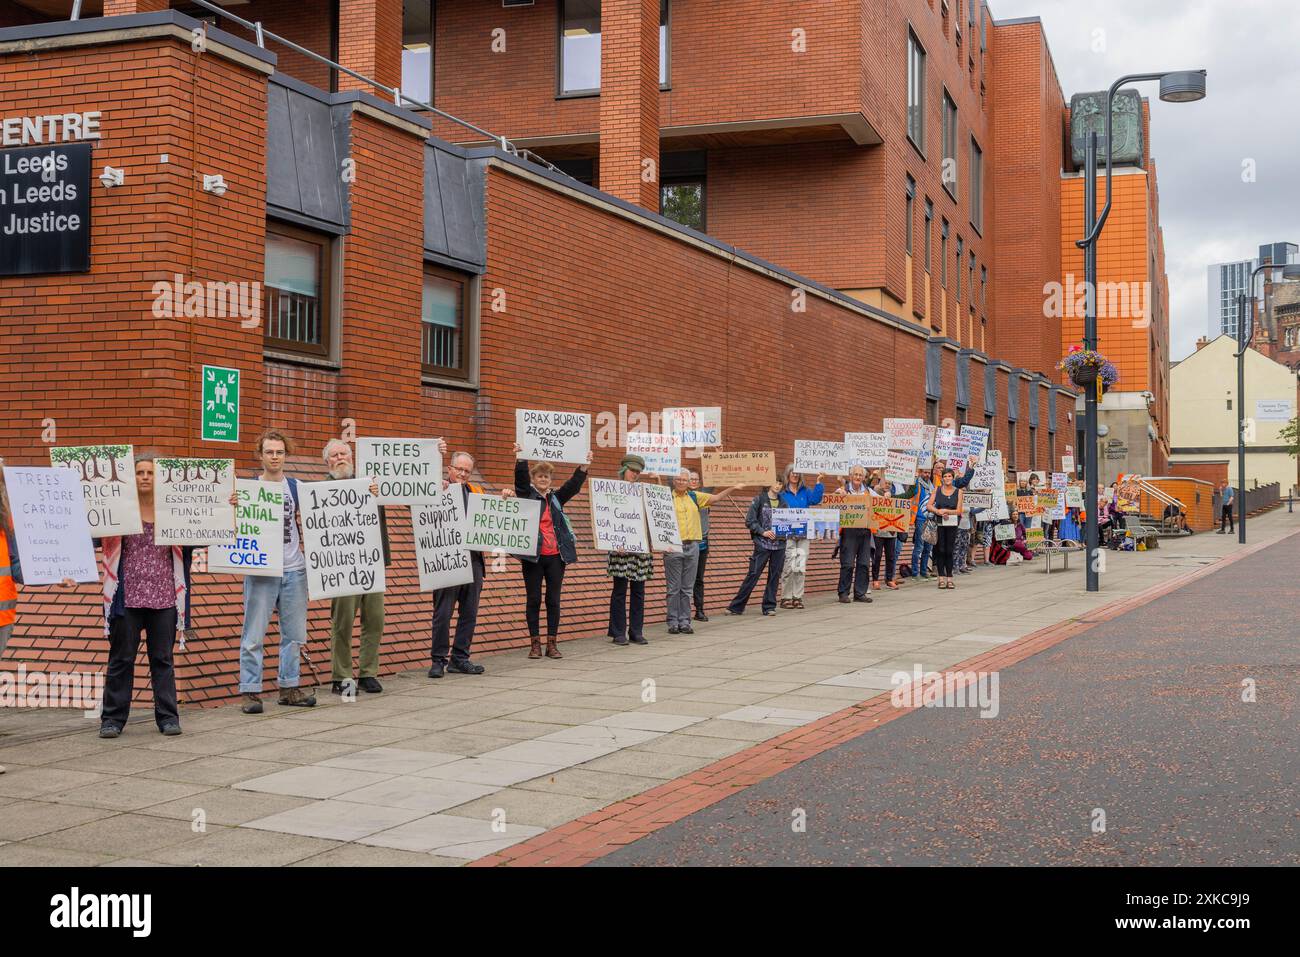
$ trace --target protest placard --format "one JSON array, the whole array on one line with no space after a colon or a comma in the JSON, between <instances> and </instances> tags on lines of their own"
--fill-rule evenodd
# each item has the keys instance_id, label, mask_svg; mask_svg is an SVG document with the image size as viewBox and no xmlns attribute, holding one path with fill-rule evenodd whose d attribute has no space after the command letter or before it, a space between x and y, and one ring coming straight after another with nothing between
<instances>
[{"instance_id":1,"label":"protest placard","mask_svg":"<svg viewBox=\"0 0 1300 957\"><path fill-rule=\"evenodd\" d=\"M268 483L253 479L239 479L235 483L238 502L236 509L236 537L230 544L215 544L208 547L208 571L253 576L276 577L283 575L283 534L284 530L283 483Z\"/></svg>"},{"instance_id":2,"label":"protest placard","mask_svg":"<svg viewBox=\"0 0 1300 957\"><path fill-rule=\"evenodd\" d=\"M816 440L796 440L794 444L794 467L796 472L812 476L821 475L848 475L848 462L844 441L836 442Z\"/></svg>"},{"instance_id":3,"label":"protest placard","mask_svg":"<svg viewBox=\"0 0 1300 957\"><path fill-rule=\"evenodd\" d=\"M375 502L379 505L434 505L441 501L443 472L438 439L402 438L356 438L356 476L374 479L379 492Z\"/></svg>"},{"instance_id":4,"label":"protest placard","mask_svg":"<svg viewBox=\"0 0 1300 957\"><path fill-rule=\"evenodd\" d=\"M416 560L421 591L430 591L472 583L474 579L472 557L466 545L467 528L463 486L459 484L451 484L433 504L411 507L412 524L416 550Z\"/></svg>"},{"instance_id":5,"label":"protest placard","mask_svg":"<svg viewBox=\"0 0 1300 957\"><path fill-rule=\"evenodd\" d=\"M587 414L566 412L516 409L516 443L522 448L516 458L539 461L586 464L590 451L591 416Z\"/></svg>"},{"instance_id":6,"label":"protest placard","mask_svg":"<svg viewBox=\"0 0 1300 957\"><path fill-rule=\"evenodd\" d=\"M901 533L910 531L913 515L912 500L903 498L876 497L872 505L872 528L876 531L890 531Z\"/></svg>"},{"instance_id":7,"label":"protest placard","mask_svg":"<svg viewBox=\"0 0 1300 957\"><path fill-rule=\"evenodd\" d=\"M1120 475L1115 491L1116 497L1116 508L1123 513L1136 513L1140 511L1141 484L1141 476L1136 474L1126 473Z\"/></svg>"},{"instance_id":8,"label":"protest placard","mask_svg":"<svg viewBox=\"0 0 1300 957\"><path fill-rule=\"evenodd\" d=\"M311 600L383 592L387 588L378 505L369 491L370 478L301 483L298 503L302 516L302 545L307 568L308 591Z\"/></svg>"},{"instance_id":9,"label":"protest placard","mask_svg":"<svg viewBox=\"0 0 1300 957\"><path fill-rule=\"evenodd\" d=\"M869 494L825 493L819 505L823 508L833 508L839 512L839 520L838 524L840 528L864 529L871 527L872 507L873 497Z\"/></svg>"},{"instance_id":10,"label":"protest placard","mask_svg":"<svg viewBox=\"0 0 1300 957\"><path fill-rule=\"evenodd\" d=\"M1015 539L1015 526L1010 524L999 524L994 527L994 536L997 541L1009 541Z\"/></svg>"},{"instance_id":11,"label":"protest placard","mask_svg":"<svg viewBox=\"0 0 1300 957\"><path fill-rule=\"evenodd\" d=\"M1000 470L989 464L982 464L974 467L969 488L973 490L989 491L1002 488L1002 474Z\"/></svg>"},{"instance_id":12,"label":"protest placard","mask_svg":"<svg viewBox=\"0 0 1300 957\"><path fill-rule=\"evenodd\" d=\"M925 439L926 426L922 419L904 418L885 418L884 427L888 449L893 450L919 452L923 450Z\"/></svg>"},{"instance_id":13,"label":"protest placard","mask_svg":"<svg viewBox=\"0 0 1300 957\"><path fill-rule=\"evenodd\" d=\"M1003 474L1005 470L1002 452L999 450L990 449L986 451L984 464L996 467Z\"/></svg>"},{"instance_id":14,"label":"protest placard","mask_svg":"<svg viewBox=\"0 0 1300 957\"><path fill-rule=\"evenodd\" d=\"M62 467L5 467L4 472L18 554L25 583L31 585L57 584L67 577L80 583L98 581L91 527L86 511L83 484L73 470Z\"/></svg>"},{"instance_id":15,"label":"protest placard","mask_svg":"<svg viewBox=\"0 0 1300 957\"><path fill-rule=\"evenodd\" d=\"M597 550L631 553L648 553L650 549L647 535L645 508L639 484L605 478L591 478L588 483L594 543ZM655 485L665 491L671 496L671 491L665 487Z\"/></svg>"},{"instance_id":16,"label":"protest placard","mask_svg":"<svg viewBox=\"0 0 1300 957\"><path fill-rule=\"evenodd\" d=\"M986 454L988 450L990 432L989 428L967 424L963 424L960 428L960 434L967 437L968 447L967 454L979 457L981 463L986 462Z\"/></svg>"},{"instance_id":17,"label":"protest placard","mask_svg":"<svg viewBox=\"0 0 1300 957\"><path fill-rule=\"evenodd\" d=\"M682 445L677 435L669 434L637 432L628 432L626 436L626 453L641 456L645 462L644 473L650 475L675 476L682 469Z\"/></svg>"},{"instance_id":18,"label":"protest placard","mask_svg":"<svg viewBox=\"0 0 1300 957\"><path fill-rule=\"evenodd\" d=\"M1072 484L1066 486L1066 506L1069 508L1082 508L1084 505L1084 490L1082 486Z\"/></svg>"},{"instance_id":19,"label":"protest placard","mask_svg":"<svg viewBox=\"0 0 1300 957\"><path fill-rule=\"evenodd\" d=\"M935 434L933 448L933 458L936 463L946 464L950 458L956 434L952 429L944 427L938 427Z\"/></svg>"},{"instance_id":20,"label":"protest placard","mask_svg":"<svg viewBox=\"0 0 1300 957\"><path fill-rule=\"evenodd\" d=\"M1031 516L1042 514L1042 508L1038 503L1036 495L1016 495L1016 509L1019 514Z\"/></svg>"},{"instance_id":21,"label":"protest placard","mask_svg":"<svg viewBox=\"0 0 1300 957\"><path fill-rule=\"evenodd\" d=\"M994 520L1002 521L1010 518L1010 511L1008 499L1003 495L998 495L996 490L992 493L993 501L992 516Z\"/></svg>"},{"instance_id":22,"label":"protest placard","mask_svg":"<svg viewBox=\"0 0 1300 957\"><path fill-rule=\"evenodd\" d=\"M809 520L809 509L799 508L784 509L772 509L771 517L772 529L779 538L793 537L806 537Z\"/></svg>"},{"instance_id":23,"label":"protest placard","mask_svg":"<svg viewBox=\"0 0 1300 957\"><path fill-rule=\"evenodd\" d=\"M889 450L887 457L884 473L885 481L905 485L909 485L915 482L918 466L916 454L894 450Z\"/></svg>"},{"instance_id":24,"label":"protest placard","mask_svg":"<svg viewBox=\"0 0 1300 957\"><path fill-rule=\"evenodd\" d=\"M845 433L844 440L846 454L849 466L860 466L868 469L881 468L885 465L887 453L886 435L882 432L876 433Z\"/></svg>"},{"instance_id":25,"label":"protest placard","mask_svg":"<svg viewBox=\"0 0 1300 957\"><path fill-rule=\"evenodd\" d=\"M538 500L529 500L471 493L468 501L466 547L472 551L502 551L508 554L521 555L536 553L542 503Z\"/></svg>"},{"instance_id":26,"label":"protest placard","mask_svg":"<svg viewBox=\"0 0 1300 957\"><path fill-rule=\"evenodd\" d=\"M701 481L704 486L719 488L735 485L769 487L777 482L774 452L769 451L717 452L704 451L701 457Z\"/></svg>"},{"instance_id":27,"label":"protest placard","mask_svg":"<svg viewBox=\"0 0 1300 957\"><path fill-rule=\"evenodd\" d=\"M1065 517L1065 509L1062 493L1055 491L1037 493L1035 497L1037 506L1042 509L1042 514L1045 520L1052 521L1057 521Z\"/></svg>"},{"instance_id":28,"label":"protest placard","mask_svg":"<svg viewBox=\"0 0 1300 957\"><path fill-rule=\"evenodd\" d=\"M960 435L954 435L950 443L949 454L947 461L947 465L957 471L958 474L962 474L968 465L969 453L969 436Z\"/></svg>"},{"instance_id":29,"label":"protest placard","mask_svg":"<svg viewBox=\"0 0 1300 957\"><path fill-rule=\"evenodd\" d=\"M1062 470L1067 473L1072 475L1075 471L1074 457L1071 455L1062 455Z\"/></svg>"},{"instance_id":30,"label":"protest placard","mask_svg":"<svg viewBox=\"0 0 1300 957\"><path fill-rule=\"evenodd\" d=\"M837 509L815 508L808 510L808 529L807 534L810 539L823 540L837 540L840 526L840 513Z\"/></svg>"},{"instance_id":31,"label":"protest placard","mask_svg":"<svg viewBox=\"0 0 1300 957\"><path fill-rule=\"evenodd\" d=\"M987 511L992 509L994 504L994 496L990 493L967 490L964 494L963 499L963 503L966 510L982 509Z\"/></svg>"},{"instance_id":32,"label":"protest placard","mask_svg":"<svg viewBox=\"0 0 1300 957\"><path fill-rule=\"evenodd\" d=\"M672 489L666 486L641 482L636 484L642 493L651 549L657 552L680 552L683 547L678 524Z\"/></svg>"},{"instance_id":33,"label":"protest placard","mask_svg":"<svg viewBox=\"0 0 1300 957\"><path fill-rule=\"evenodd\" d=\"M132 445L97 445L72 447L52 447L49 453L52 466L73 470L80 479L88 521L93 535L101 537L137 534L142 530L135 476L133 449Z\"/></svg>"},{"instance_id":34,"label":"protest placard","mask_svg":"<svg viewBox=\"0 0 1300 957\"><path fill-rule=\"evenodd\" d=\"M235 481L234 463L232 459L187 458L160 458L155 461L155 543L159 545L191 545L233 544L236 530L235 509L230 503Z\"/></svg>"},{"instance_id":35,"label":"protest placard","mask_svg":"<svg viewBox=\"0 0 1300 957\"><path fill-rule=\"evenodd\" d=\"M938 435L938 426L928 425L923 426L921 448L917 453L918 457L918 468L929 470L936 465L935 451Z\"/></svg>"},{"instance_id":36,"label":"protest placard","mask_svg":"<svg viewBox=\"0 0 1300 957\"><path fill-rule=\"evenodd\" d=\"M1069 485L1069 476L1063 472L1052 472L1050 478L1050 485L1053 490L1062 491Z\"/></svg>"},{"instance_id":37,"label":"protest placard","mask_svg":"<svg viewBox=\"0 0 1300 957\"><path fill-rule=\"evenodd\" d=\"M721 428L722 412L721 407L682 407L663 409L661 429L665 433L678 436L681 448L691 448L715 447L722 445L722 433Z\"/></svg>"},{"instance_id":38,"label":"protest placard","mask_svg":"<svg viewBox=\"0 0 1300 957\"><path fill-rule=\"evenodd\" d=\"M1031 527L1025 529L1025 545L1032 551L1042 547L1044 539L1044 529L1041 527Z\"/></svg>"}]
</instances>

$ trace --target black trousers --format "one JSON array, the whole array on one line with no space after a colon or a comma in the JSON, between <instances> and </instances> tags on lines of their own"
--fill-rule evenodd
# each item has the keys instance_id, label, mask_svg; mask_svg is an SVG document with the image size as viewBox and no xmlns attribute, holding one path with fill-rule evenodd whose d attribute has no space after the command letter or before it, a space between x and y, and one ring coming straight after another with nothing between
<instances>
[{"instance_id":1,"label":"black trousers","mask_svg":"<svg viewBox=\"0 0 1300 957\"><path fill-rule=\"evenodd\" d=\"M1221 523L1220 530L1226 528L1230 530L1235 530L1234 510L1235 502L1223 505L1221 509Z\"/></svg>"},{"instance_id":2,"label":"black trousers","mask_svg":"<svg viewBox=\"0 0 1300 957\"><path fill-rule=\"evenodd\" d=\"M480 598L484 579L484 564L480 553L471 553L471 560L474 576L473 582L435 591L431 649L432 661L448 662L449 645L452 659L458 662L468 661L476 624ZM453 609L459 606L453 646L450 625Z\"/></svg>"},{"instance_id":3,"label":"black trousers","mask_svg":"<svg viewBox=\"0 0 1300 957\"><path fill-rule=\"evenodd\" d=\"M704 614L704 573L708 552L707 548L701 548L698 552L698 558L695 579L693 589L693 599L694 609L697 614Z\"/></svg>"},{"instance_id":4,"label":"black trousers","mask_svg":"<svg viewBox=\"0 0 1300 957\"><path fill-rule=\"evenodd\" d=\"M743 613L752 592L762 574L764 566L768 567L767 581L764 590L762 601L762 610L767 611L775 610L777 603L777 591L785 560L785 548L768 549L756 543L752 554L748 572L739 589L729 606L729 610L736 614Z\"/></svg>"},{"instance_id":5,"label":"black trousers","mask_svg":"<svg viewBox=\"0 0 1300 957\"><path fill-rule=\"evenodd\" d=\"M617 639L629 638L636 639L643 637L645 582L614 576L610 602L608 636ZM630 603L628 596L630 584Z\"/></svg>"},{"instance_id":6,"label":"black trousers","mask_svg":"<svg viewBox=\"0 0 1300 957\"><path fill-rule=\"evenodd\" d=\"M896 576L896 560L898 545L897 537L886 537L882 538L876 537L875 542L875 551L872 558L872 579L880 580L880 565L882 554L885 560L886 572L886 581L893 581Z\"/></svg>"},{"instance_id":7,"label":"black trousers","mask_svg":"<svg viewBox=\"0 0 1300 957\"><path fill-rule=\"evenodd\" d=\"M103 700L101 723L124 726L128 718L134 686L135 659L139 647L141 631L145 633L156 722L160 729L164 723L177 720L178 710L173 662L173 651L177 622L177 609L173 607L164 609L125 608L125 614L110 621L109 653Z\"/></svg>"},{"instance_id":8,"label":"black trousers","mask_svg":"<svg viewBox=\"0 0 1300 957\"><path fill-rule=\"evenodd\" d=\"M956 538L959 530L957 526L946 526L941 524L937 528L937 539L933 551L936 569L936 574L940 577L949 578L953 576L953 569Z\"/></svg>"},{"instance_id":9,"label":"black trousers","mask_svg":"<svg viewBox=\"0 0 1300 957\"><path fill-rule=\"evenodd\" d=\"M540 611L544 581L548 637L555 638L558 634L561 612L561 590L566 565L558 555L542 555L535 561L523 561L523 575L526 591L526 619L530 637L538 637L540 633Z\"/></svg>"},{"instance_id":10,"label":"black trousers","mask_svg":"<svg viewBox=\"0 0 1300 957\"><path fill-rule=\"evenodd\" d=\"M840 571L838 587L838 595L843 596L848 595L851 586L855 597L865 596L869 586L871 573L870 562L872 536L869 529L843 529L840 538Z\"/></svg>"}]
</instances>

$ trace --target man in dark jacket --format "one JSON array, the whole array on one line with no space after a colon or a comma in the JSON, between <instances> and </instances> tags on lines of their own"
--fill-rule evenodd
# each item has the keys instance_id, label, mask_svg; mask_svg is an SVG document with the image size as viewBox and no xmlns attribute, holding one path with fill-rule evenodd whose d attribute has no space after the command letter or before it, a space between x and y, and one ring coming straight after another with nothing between
<instances>
[{"instance_id":1,"label":"man in dark jacket","mask_svg":"<svg viewBox=\"0 0 1300 957\"><path fill-rule=\"evenodd\" d=\"M870 528L842 528L840 532L839 552L840 556L840 575L838 585L838 598L841 603L860 602L869 603L874 600L866 593L870 583L870 559L872 544L872 534ZM855 464L849 471L848 482L837 491L842 494L866 496L870 494L866 481L866 468Z\"/></svg>"},{"instance_id":2,"label":"man in dark jacket","mask_svg":"<svg viewBox=\"0 0 1300 957\"><path fill-rule=\"evenodd\" d=\"M762 601L762 614L775 616L777 604L777 590L785 560L785 541L777 537L772 527L772 511L782 507L781 497L782 483L777 483L760 492L751 503L746 516L746 524L755 546L747 575L726 611L730 616L743 614L748 600L762 573L764 566L768 566L768 575Z\"/></svg>"}]
</instances>

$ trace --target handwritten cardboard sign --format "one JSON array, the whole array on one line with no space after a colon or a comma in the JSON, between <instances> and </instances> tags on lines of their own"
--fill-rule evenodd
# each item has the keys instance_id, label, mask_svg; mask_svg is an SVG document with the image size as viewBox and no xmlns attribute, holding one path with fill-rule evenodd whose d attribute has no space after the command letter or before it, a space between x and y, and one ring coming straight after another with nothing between
<instances>
[{"instance_id":1,"label":"handwritten cardboard sign","mask_svg":"<svg viewBox=\"0 0 1300 957\"><path fill-rule=\"evenodd\" d=\"M652 475L674 476L682 469L682 443L677 435L660 433L628 432L626 438L626 453L641 456L645 462L645 473Z\"/></svg>"},{"instance_id":2,"label":"handwritten cardboard sign","mask_svg":"<svg viewBox=\"0 0 1300 957\"><path fill-rule=\"evenodd\" d=\"M235 484L234 461L229 459L189 458L160 458L155 461L155 543L159 545L191 545L233 544L236 536L235 508L230 503Z\"/></svg>"},{"instance_id":3,"label":"handwritten cardboard sign","mask_svg":"<svg viewBox=\"0 0 1300 957\"><path fill-rule=\"evenodd\" d=\"M882 468L886 465L887 447L887 438L885 433L862 433L852 432L844 435L844 445L850 466L861 466L868 469Z\"/></svg>"},{"instance_id":4,"label":"handwritten cardboard sign","mask_svg":"<svg viewBox=\"0 0 1300 957\"><path fill-rule=\"evenodd\" d=\"M236 508L236 534L233 543L208 546L208 571L259 577L278 577L283 574L284 486L281 482L272 483L240 478L235 482L238 501Z\"/></svg>"},{"instance_id":5,"label":"handwritten cardboard sign","mask_svg":"<svg viewBox=\"0 0 1300 957\"><path fill-rule=\"evenodd\" d=\"M87 517L93 535L101 537L138 534L142 529L136 484L133 450L132 445L96 445L50 448L51 466L71 469L79 476L83 490Z\"/></svg>"},{"instance_id":6,"label":"handwritten cardboard sign","mask_svg":"<svg viewBox=\"0 0 1300 957\"><path fill-rule=\"evenodd\" d=\"M716 447L722 445L722 407L682 407L663 409L661 427L664 433L677 436L681 447L686 448Z\"/></svg>"},{"instance_id":7,"label":"handwritten cardboard sign","mask_svg":"<svg viewBox=\"0 0 1300 957\"><path fill-rule=\"evenodd\" d=\"M918 452L922 451L925 439L925 424L922 419L904 418L886 418L884 422L884 428L887 438L887 446L891 450Z\"/></svg>"},{"instance_id":8,"label":"handwritten cardboard sign","mask_svg":"<svg viewBox=\"0 0 1300 957\"><path fill-rule=\"evenodd\" d=\"M358 438L356 442L356 473L358 477L373 478L378 486L379 494L376 500L377 505L435 505L442 500L442 460L438 439Z\"/></svg>"},{"instance_id":9,"label":"handwritten cardboard sign","mask_svg":"<svg viewBox=\"0 0 1300 957\"><path fill-rule=\"evenodd\" d=\"M529 555L536 553L540 531L541 501L471 493L468 500L466 547L472 551L502 551L508 554Z\"/></svg>"},{"instance_id":10,"label":"handwritten cardboard sign","mask_svg":"<svg viewBox=\"0 0 1300 957\"><path fill-rule=\"evenodd\" d=\"M885 481L906 485L915 483L918 466L916 454L894 450L890 450L887 457L884 473Z\"/></svg>"},{"instance_id":11,"label":"handwritten cardboard sign","mask_svg":"<svg viewBox=\"0 0 1300 957\"><path fill-rule=\"evenodd\" d=\"M647 483L637 483L643 498L651 548L657 552L681 552L682 544L673 497L673 493L670 487Z\"/></svg>"},{"instance_id":12,"label":"handwritten cardboard sign","mask_svg":"<svg viewBox=\"0 0 1300 957\"><path fill-rule=\"evenodd\" d=\"M839 514L838 527L845 529L868 529L872 527L872 509L873 497L869 494L825 493L819 505L825 509L835 509Z\"/></svg>"},{"instance_id":13,"label":"handwritten cardboard sign","mask_svg":"<svg viewBox=\"0 0 1300 957\"><path fill-rule=\"evenodd\" d=\"M835 475L847 475L849 465L844 442L836 442L816 440L796 440L794 444L794 466L796 472L814 476L818 474Z\"/></svg>"},{"instance_id":14,"label":"handwritten cardboard sign","mask_svg":"<svg viewBox=\"0 0 1300 957\"><path fill-rule=\"evenodd\" d=\"M960 431L962 435L967 437L968 447L967 454L979 457L980 462L985 462L989 444L990 432L989 428L966 424L962 424Z\"/></svg>"},{"instance_id":15,"label":"handwritten cardboard sign","mask_svg":"<svg viewBox=\"0 0 1300 957\"><path fill-rule=\"evenodd\" d=\"M299 505L302 510L303 550L307 568L308 590L311 600L382 592L387 588L377 501L369 492L370 478L356 478L346 480L300 483Z\"/></svg>"},{"instance_id":16,"label":"handwritten cardboard sign","mask_svg":"<svg viewBox=\"0 0 1300 957\"><path fill-rule=\"evenodd\" d=\"M607 478L591 478L588 484L594 541L597 550L630 553L648 553L650 549L646 528L645 508L639 483L626 482ZM663 489L671 495L671 491L665 487L655 486Z\"/></svg>"},{"instance_id":17,"label":"handwritten cardboard sign","mask_svg":"<svg viewBox=\"0 0 1300 957\"><path fill-rule=\"evenodd\" d=\"M768 451L743 451L719 452L704 451L701 457L702 484L711 487L725 487L735 485L757 485L767 487L777 482L774 452Z\"/></svg>"},{"instance_id":18,"label":"handwritten cardboard sign","mask_svg":"<svg viewBox=\"0 0 1300 957\"><path fill-rule=\"evenodd\" d=\"M516 443L522 447L517 458L539 461L585 464L591 449L591 415L580 413L516 409Z\"/></svg>"},{"instance_id":19,"label":"handwritten cardboard sign","mask_svg":"<svg viewBox=\"0 0 1300 957\"><path fill-rule=\"evenodd\" d=\"M432 505L412 506L411 513L420 591L432 591L471 583L474 579L471 551L466 547L467 521L462 485L452 483Z\"/></svg>"},{"instance_id":20,"label":"handwritten cardboard sign","mask_svg":"<svg viewBox=\"0 0 1300 957\"><path fill-rule=\"evenodd\" d=\"M872 529L878 532L906 533L911 529L913 515L911 499L878 497L873 501L872 514L873 522Z\"/></svg>"},{"instance_id":21,"label":"handwritten cardboard sign","mask_svg":"<svg viewBox=\"0 0 1300 957\"><path fill-rule=\"evenodd\" d=\"M18 553L26 583L32 585L55 584L68 577L78 582L98 581L91 527L86 512L82 483L72 470L61 467L5 467L4 472Z\"/></svg>"}]
</instances>

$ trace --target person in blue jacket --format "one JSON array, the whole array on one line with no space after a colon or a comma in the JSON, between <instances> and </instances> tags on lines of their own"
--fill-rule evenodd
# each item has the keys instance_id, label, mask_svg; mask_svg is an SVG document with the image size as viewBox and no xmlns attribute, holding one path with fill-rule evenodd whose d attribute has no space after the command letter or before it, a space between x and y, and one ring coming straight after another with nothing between
<instances>
[{"instance_id":1,"label":"person in blue jacket","mask_svg":"<svg viewBox=\"0 0 1300 957\"><path fill-rule=\"evenodd\" d=\"M806 567L810 547L805 526L798 534L792 533L786 540L785 564L782 573L782 598L781 607L802 609ZM784 508L813 508L821 502L824 494L823 477L819 473L811 489L803 485L803 475L795 470L792 463L783 471L783 483L780 499Z\"/></svg>"}]
</instances>

